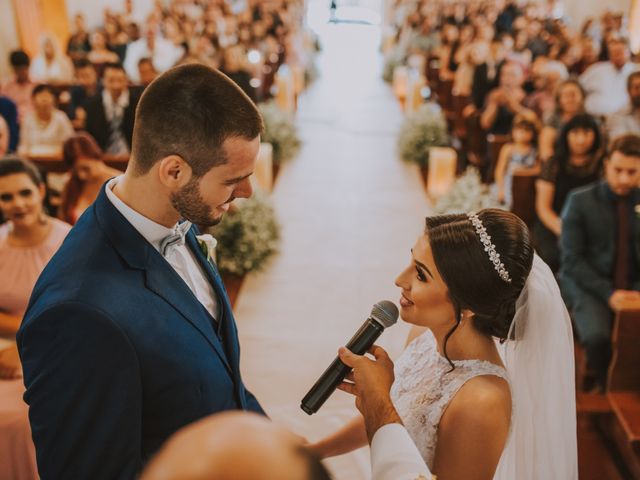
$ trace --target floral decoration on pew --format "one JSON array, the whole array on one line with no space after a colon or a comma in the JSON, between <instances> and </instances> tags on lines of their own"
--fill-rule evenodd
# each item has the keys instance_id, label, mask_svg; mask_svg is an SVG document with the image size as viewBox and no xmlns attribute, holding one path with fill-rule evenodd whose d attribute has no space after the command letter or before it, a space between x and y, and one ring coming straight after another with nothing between
<instances>
[{"instance_id":1,"label":"floral decoration on pew","mask_svg":"<svg viewBox=\"0 0 640 480\"><path fill-rule=\"evenodd\" d=\"M297 127L292 116L280 110L274 102L267 102L259 106L264 121L265 129L262 138L262 142L269 143L273 146L273 160L274 164L280 164L293 158L298 154L301 144Z\"/></svg>"},{"instance_id":2,"label":"floral decoration on pew","mask_svg":"<svg viewBox=\"0 0 640 480\"><path fill-rule=\"evenodd\" d=\"M478 211L487 208L501 208L500 204L492 193L489 185L484 184L478 171L475 167L468 167L462 175L457 178L453 186L449 192L438 199L434 207L434 214L441 214L464 213L474 211Z\"/></svg>"},{"instance_id":3,"label":"floral decoration on pew","mask_svg":"<svg viewBox=\"0 0 640 480\"><path fill-rule=\"evenodd\" d=\"M422 167L428 166L429 148L439 146L448 146L450 141L445 117L441 108L436 104L431 102L423 105L415 112L408 114L400 130L398 140L398 148L400 156L404 161L415 163Z\"/></svg>"}]
</instances>

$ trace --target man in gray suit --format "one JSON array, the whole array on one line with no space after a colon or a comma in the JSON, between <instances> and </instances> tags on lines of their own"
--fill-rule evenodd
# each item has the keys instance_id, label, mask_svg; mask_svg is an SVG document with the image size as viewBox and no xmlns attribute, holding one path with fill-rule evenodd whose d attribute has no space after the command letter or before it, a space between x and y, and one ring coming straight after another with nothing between
<instances>
[{"instance_id":1,"label":"man in gray suit","mask_svg":"<svg viewBox=\"0 0 640 480\"><path fill-rule=\"evenodd\" d=\"M613 319L613 309L617 303L628 298L640 299L640 174L640 136L630 134L615 138L611 145L609 156L605 163L605 178L601 181L574 191L569 196L562 214L561 255L560 281L564 296L571 310L581 343L586 351L588 368L594 375L597 389L602 390L605 386L608 366L611 358L611 334Z\"/></svg>"}]
</instances>

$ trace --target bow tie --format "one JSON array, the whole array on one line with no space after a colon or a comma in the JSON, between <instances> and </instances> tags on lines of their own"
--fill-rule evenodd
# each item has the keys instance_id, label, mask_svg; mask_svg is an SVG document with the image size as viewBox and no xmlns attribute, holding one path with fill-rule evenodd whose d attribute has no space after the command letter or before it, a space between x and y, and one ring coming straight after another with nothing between
<instances>
[{"instance_id":1,"label":"bow tie","mask_svg":"<svg viewBox=\"0 0 640 480\"><path fill-rule=\"evenodd\" d=\"M161 240L160 247L160 253L165 257L170 247L184 245L186 235L192 225L192 223L188 221L184 221L184 222L177 224L174 228L173 232L165 238Z\"/></svg>"}]
</instances>

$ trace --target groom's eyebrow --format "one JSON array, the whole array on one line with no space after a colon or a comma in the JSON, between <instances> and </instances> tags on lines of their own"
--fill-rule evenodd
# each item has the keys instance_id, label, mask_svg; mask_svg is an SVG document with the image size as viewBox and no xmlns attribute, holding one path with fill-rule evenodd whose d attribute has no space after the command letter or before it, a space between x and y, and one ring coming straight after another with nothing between
<instances>
[{"instance_id":1,"label":"groom's eyebrow","mask_svg":"<svg viewBox=\"0 0 640 480\"><path fill-rule=\"evenodd\" d=\"M415 264L421 268L426 271L431 278L434 278L433 274L431 272L426 265L425 265L414 258L413 259L415 263ZM413 248L411 251L413 258Z\"/></svg>"}]
</instances>

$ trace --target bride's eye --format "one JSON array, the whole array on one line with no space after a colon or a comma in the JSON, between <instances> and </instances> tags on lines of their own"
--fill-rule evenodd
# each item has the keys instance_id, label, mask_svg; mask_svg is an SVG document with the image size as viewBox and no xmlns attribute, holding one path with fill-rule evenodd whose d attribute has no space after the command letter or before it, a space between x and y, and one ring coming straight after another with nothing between
<instances>
[{"instance_id":1,"label":"bride's eye","mask_svg":"<svg viewBox=\"0 0 640 480\"><path fill-rule=\"evenodd\" d=\"M426 282L427 279L423 272L416 266L415 268L417 273L417 277L419 281Z\"/></svg>"}]
</instances>

